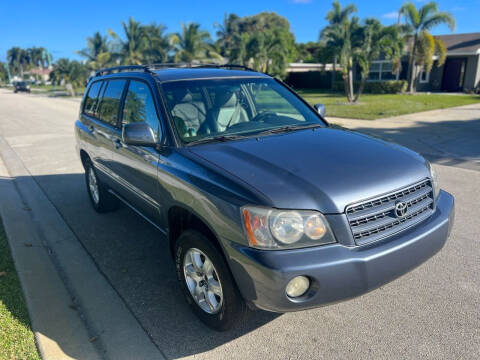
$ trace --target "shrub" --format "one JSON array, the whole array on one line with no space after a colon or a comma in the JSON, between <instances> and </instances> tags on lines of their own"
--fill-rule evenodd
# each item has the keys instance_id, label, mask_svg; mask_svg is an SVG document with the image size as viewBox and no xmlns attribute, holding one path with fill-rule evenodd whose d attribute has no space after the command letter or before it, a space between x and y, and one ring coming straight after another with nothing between
<instances>
[{"instance_id":1,"label":"shrub","mask_svg":"<svg viewBox=\"0 0 480 360\"><path fill-rule=\"evenodd\" d=\"M398 93L405 92L407 87L407 80L391 80L387 81L374 81L365 83L364 93L381 94L394 94ZM334 91L344 92L344 85L343 81L336 81L334 87ZM355 81L354 86L356 92L360 83Z\"/></svg>"}]
</instances>

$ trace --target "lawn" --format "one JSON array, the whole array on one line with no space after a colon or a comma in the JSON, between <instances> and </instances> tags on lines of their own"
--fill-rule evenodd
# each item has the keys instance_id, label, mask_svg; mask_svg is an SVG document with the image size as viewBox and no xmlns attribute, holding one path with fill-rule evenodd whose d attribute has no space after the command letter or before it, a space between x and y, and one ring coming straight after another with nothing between
<instances>
[{"instance_id":1,"label":"lawn","mask_svg":"<svg viewBox=\"0 0 480 360\"><path fill-rule=\"evenodd\" d=\"M30 327L30 323L28 314L20 285L10 253L8 242L6 237L0 219L0 360L25 359L40 359L36 347L33 333Z\"/></svg>"},{"instance_id":2,"label":"lawn","mask_svg":"<svg viewBox=\"0 0 480 360\"><path fill-rule=\"evenodd\" d=\"M336 93L328 93L310 90L300 90L297 92L311 104L323 103L326 107L327 116L366 119L376 119L430 110L446 108L476 103L480 103L480 95L459 95L437 94L417 94L413 95L395 94L378 95L372 94L365 94L360 97L358 104L347 104L345 95Z\"/></svg>"}]
</instances>

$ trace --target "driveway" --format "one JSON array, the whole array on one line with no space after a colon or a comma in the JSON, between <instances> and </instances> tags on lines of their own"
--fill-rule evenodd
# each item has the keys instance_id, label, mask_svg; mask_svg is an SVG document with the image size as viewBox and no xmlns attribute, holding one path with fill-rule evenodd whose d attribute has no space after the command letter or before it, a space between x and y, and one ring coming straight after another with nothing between
<instances>
[{"instance_id":1,"label":"driveway","mask_svg":"<svg viewBox=\"0 0 480 360\"><path fill-rule=\"evenodd\" d=\"M446 246L437 256L407 275L362 297L327 307L282 315L258 311L251 314L247 320L230 332L218 333L207 328L190 312L176 283L174 267L164 236L127 208L123 207L114 213L99 215L92 210L86 193L82 168L74 148L73 123L78 111L78 101L45 98L23 94L15 95L0 89L0 133L15 151L86 250L153 341L169 359L187 358L212 359L288 359L429 358L433 359L476 358L480 352L480 249L478 245L480 192L480 172L453 167L438 166L442 186L456 196L457 218L452 235ZM456 119L464 110L459 109L445 120ZM477 154L470 154L473 162L478 162L480 149L476 148ZM472 125L480 132L477 119ZM428 133L428 125L424 123L424 132ZM380 129L378 134L391 134ZM443 125L435 123L433 129Z\"/></svg>"},{"instance_id":2,"label":"driveway","mask_svg":"<svg viewBox=\"0 0 480 360\"><path fill-rule=\"evenodd\" d=\"M329 118L331 122L353 130L359 131L404 145L420 153L429 159L441 164L472 169L480 171L480 101L479 103L460 107L405 115L372 121L366 120L335 118Z\"/></svg>"}]
</instances>

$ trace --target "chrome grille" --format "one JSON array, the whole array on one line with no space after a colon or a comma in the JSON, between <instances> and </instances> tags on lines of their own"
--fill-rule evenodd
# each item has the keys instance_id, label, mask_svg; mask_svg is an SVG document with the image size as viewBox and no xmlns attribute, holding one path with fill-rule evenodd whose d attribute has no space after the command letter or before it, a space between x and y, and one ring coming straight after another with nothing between
<instances>
[{"instance_id":1,"label":"chrome grille","mask_svg":"<svg viewBox=\"0 0 480 360\"><path fill-rule=\"evenodd\" d=\"M376 241L389 236L406 229L428 218L433 212L434 208L433 189L430 180L423 181L387 195L382 196L374 199L351 205L346 208L346 213L352 233L355 242L360 245ZM405 215L401 217L397 217L395 213L395 206L398 201L404 202L407 206L407 210Z\"/></svg>"}]
</instances>

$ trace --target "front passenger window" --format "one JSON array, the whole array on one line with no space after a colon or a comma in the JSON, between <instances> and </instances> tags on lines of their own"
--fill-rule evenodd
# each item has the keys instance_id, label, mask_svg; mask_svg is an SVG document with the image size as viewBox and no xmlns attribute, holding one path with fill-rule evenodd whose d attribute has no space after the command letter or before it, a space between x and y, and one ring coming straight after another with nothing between
<instances>
[{"instance_id":1,"label":"front passenger window","mask_svg":"<svg viewBox=\"0 0 480 360\"><path fill-rule=\"evenodd\" d=\"M122 124L125 124L137 122L145 122L153 129L155 134L158 135L158 126L159 124L155 107L154 100L148 85L146 83L132 80L129 85L127 94L125 99L125 103L123 111L123 115Z\"/></svg>"}]
</instances>

